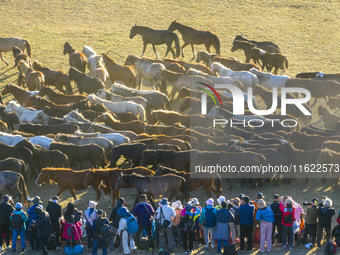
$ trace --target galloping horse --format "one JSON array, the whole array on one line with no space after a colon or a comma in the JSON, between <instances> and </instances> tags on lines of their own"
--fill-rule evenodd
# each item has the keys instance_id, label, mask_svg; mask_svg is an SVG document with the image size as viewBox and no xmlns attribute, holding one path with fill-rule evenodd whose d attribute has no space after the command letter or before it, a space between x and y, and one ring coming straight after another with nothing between
<instances>
[{"instance_id":1,"label":"galloping horse","mask_svg":"<svg viewBox=\"0 0 340 255\"><path fill-rule=\"evenodd\" d=\"M195 57L194 45L199 45L204 44L206 48L206 49L210 54L210 47L213 46L216 50L216 54L220 55L220 42L217 36L209 31L203 31L197 30L179 23L174 20L170 25L168 29L168 30L173 31L178 30L182 35L184 43L182 47L181 46L182 52L182 57L184 57L184 47L185 47L190 44L192 49L193 55L193 60Z\"/></svg>"},{"instance_id":2,"label":"galloping horse","mask_svg":"<svg viewBox=\"0 0 340 255\"><path fill-rule=\"evenodd\" d=\"M64 49L63 53L64 55L69 54L69 63L71 67L75 67L76 68L84 73L85 73L86 63L86 58L84 54L72 48L71 44L68 42L67 41L64 45Z\"/></svg>"},{"instance_id":3,"label":"galloping horse","mask_svg":"<svg viewBox=\"0 0 340 255\"><path fill-rule=\"evenodd\" d=\"M245 38L241 35L237 35L234 40L233 44L233 46L236 41L243 41L248 42L254 44L259 48L269 52L272 53L280 53L280 49L278 45L272 42L268 41L259 42L251 40L249 40Z\"/></svg>"},{"instance_id":4,"label":"galloping horse","mask_svg":"<svg viewBox=\"0 0 340 255\"><path fill-rule=\"evenodd\" d=\"M180 48L178 36L174 33L168 30L155 30L148 27L140 26L136 26L136 25L131 28L130 36L130 40L134 38L136 34L138 34L142 36L143 44L143 52L142 56L144 56L145 51L148 44L151 43L157 59L160 57L156 51L155 45L167 44L167 50L164 57L165 58L169 52L170 50L173 55L173 58L179 57L180 53ZM174 51L172 48L172 44L174 40L175 42L176 52L176 56Z\"/></svg>"},{"instance_id":5,"label":"galloping horse","mask_svg":"<svg viewBox=\"0 0 340 255\"><path fill-rule=\"evenodd\" d=\"M26 47L26 49L28 57L32 58L31 57L31 46L28 40L23 39L16 37L8 38L4 38L0 37L0 57L8 66L9 64L5 59L3 56L3 52L7 52L12 50L14 46L15 46L24 51Z\"/></svg>"}]
</instances>

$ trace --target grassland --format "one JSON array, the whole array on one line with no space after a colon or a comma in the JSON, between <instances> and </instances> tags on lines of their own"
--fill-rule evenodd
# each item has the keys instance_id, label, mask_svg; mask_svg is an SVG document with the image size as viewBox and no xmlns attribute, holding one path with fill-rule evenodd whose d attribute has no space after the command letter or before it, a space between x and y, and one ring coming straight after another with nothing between
<instances>
[{"instance_id":1,"label":"grassland","mask_svg":"<svg viewBox=\"0 0 340 255\"><path fill-rule=\"evenodd\" d=\"M98 54L105 51L119 63L123 63L128 54L140 55L142 51L142 41L138 35L133 40L129 39L130 28L135 24L147 26L157 29L166 29L174 19L181 23L203 30L209 30L217 34L221 42L221 56L235 56L244 61L243 52L230 53L233 38L238 34L242 34L249 38L260 41L269 40L277 43L289 61L289 68L285 73L291 76L304 71L322 71L326 73L339 72L338 61L340 55L339 38L340 1L305 0L263 1L248 0L210 1L177 0L163 1L158 0L94 1L85 0L81 1L14 0L0 2L1 13L0 26L0 37L16 36L27 39L32 43L33 58L54 69L69 70L68 57L62 54L63 44L67 41L80 51L85 44L91 46ZM302 179L293 181L290 185L268 183L264 187L253 190L249 188L240 188L236 184L231 192L224 187L223 193L228 199L242 193L247 194L253 199L260 190L267 196L266 200L270 201L273 194L292 195L297 202L309 201L313 197L329 196L333 200L335 209L340 209L338 188L333 188L334 180L327 180L326 184L321 184L319 180L313 180L306 184ZM10 52L3 54L10 63L8 68L0 59L0 87L17 79L17 70L10 67L15 63ZM45 203L57 192L57 186L46 184L40 187L35 186L33 181L29 181L29 192L31 196L40 195ZM93 189L77 192L80 199L79 209L86 210L86 201L96 198ZM272 251L276 254L320 254L323 252L314 250L310 251L298 248L289 251L275 247ZM122 195L129 200L133 198L135 192L131 189L122 191ZM62 196L62 206L65 207L68 201L72 201L67 190ZM102 198L98 206L109 213L109 204ZM204 204L206 198L202 191L192 193ZM212 250L197 249L194 254L214 254ZM146 52L146 56L155 57L150 44ZM191 49L187 46L185 60L191 59ZM163 57L165 46L157 46L158 53ZM313 122L318 121L319 117L314 113ZM175 254L183 253L181 249L176 249ZM195 46L196 52L204 47ZM174 107L179 104L175 100Z\"/></svg>"}]
</instances>

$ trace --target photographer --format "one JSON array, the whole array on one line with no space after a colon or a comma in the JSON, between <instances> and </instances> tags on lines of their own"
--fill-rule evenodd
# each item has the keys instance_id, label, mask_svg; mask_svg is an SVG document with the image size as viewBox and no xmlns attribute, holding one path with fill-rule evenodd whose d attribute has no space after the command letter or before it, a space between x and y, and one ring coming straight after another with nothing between
<instances>
[{"instance_id":1,"label":"photographer","mask_svg":"<svg viewBox=\"0 0 340 255\"><path fill-rule=\"evenodd\" d=\"M62 236L65 239L67 239L66 246L70 246L70 244L71 244L73 248L76 244L76 240L80 240L82 233L80 226L81 226L80 218L82 213L75 208L73 203L69 202L67 206L67 208L63 215L63 216L65 220L65 227Z\"/></svg>"},{"instance_id":2,"label":"photographer","mask_svg":"<svg viewBox=\"0 0 340 255\"><path fill-rule=\"evenodd\" d=\"M35 223L38 218L38 216L34 211L34 209L38 206L42 204L42 202L39 196L35 196L32 201L33 205L28 209L27 213L29 217L28 224L28 233L29 241L31 248L32 252L35 252L38 248L37 229L34 223Z\"/></svg>"},{"instance_id":3,"label":"photographer","mask_svg":"<svg viewBox=\"0 0 340 255\"><path fill-rule=\"evenodd\" d=\"M317 205L318 199L314 198L313 198L312 202L304 202L303 205L306 206L311 206L307 209L306 213L306 217L305 230L302 241L302 245L309 249L313 247L315 244L316 238L316 234L318 219L318 210ZM309 233L311 233L312 241L312 243L308 244L306 244L306 240Z\"/></svg>"},{"instance_id":4,"label":"photographer","mask_svg":"<svg viewBox=\"0 0 340 255\"><path fill-rule=\"evenodd\" d=\"M275 194L273 203L270 204L270 208L271 208L274 214L274 220L272 228L272 243L274 246L275 242L274 237L276 227L278 234L278 245L282 245L282 213L280 210L279 195L277 194Z\"/></svg>"},{"instance_id":5,"label":"photographer","mask_svg":"<svg viewBox=\"0 0 340 255\"><path fill-rule=\"evenodd\" d=\"M325 229L326 235L326 240L330 240L330 236L331 228L332 218L335 214L335 211L333 207L332 209L332 202L329 198L325 198L323 202L320 205L318 213L319 217L319 222L317 238L317 244L320 249L321 245L321 244L323 229Z\"/></svg>"},{"instance_id":6,"label":"photographer","mask_svg":"<svg viewBox=\"0 0 340 255\"><path fill-rule=\"evenodd\" d=\"M293 224L295 220L295 208L292 203L292 202L291 198L286 200L286 204L284 207L283 201L284 197L280 197L280 210L282 213L282 233L283 247L286 248L287 246L286 242L287 238L287 233L288 235L288 244L290 245L290 249L293 249Z\"/></svg>"},{"instance_id":7,"label":"photographer","mask_svg":"<svg viewBox=\"0 0 340 255\"><path fill-rule=\"evenodd\" d=\"M44 212L42 205L38 206L34 208L34 213L37 214L37 218L36 223L34 223L37 229L37 237L39 245L39 247L42 251L43 253L41 254L46 255L48 254L47 249L48 240L49 236L53 233L53 231L49 215L45 210Z\"/></svg>"},{"instance_id":8,"label":"photographer","mask_svg":"<svg viewBox=\"0 0 340 255\"><path fill-rule=\"evenodd\" d=\"M9 195L5 195L4 197L4 201L0 204L0 250L2 250L3 240L3 234L7 235L6 236L6 244L7 248L9 248L10 238L10 218L11 214L15 208L14 207L11 201L11 197Z\"/></svg>"}]
</instances>

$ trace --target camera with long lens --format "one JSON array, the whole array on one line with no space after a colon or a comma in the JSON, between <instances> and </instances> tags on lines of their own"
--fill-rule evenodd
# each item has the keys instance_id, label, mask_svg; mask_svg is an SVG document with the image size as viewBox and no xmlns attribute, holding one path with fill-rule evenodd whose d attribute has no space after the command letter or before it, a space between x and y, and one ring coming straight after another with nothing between
<instances>
[{"instance_id":1,"label":"camera with long lens","mask_svg":"<svg viewBox=\"0 0 340 255\"><path fill-rule=\"evenodd\" d=\"M303 206L308 206L312 205L312 202L303 202Z\"/></svg>"}]
</instances>

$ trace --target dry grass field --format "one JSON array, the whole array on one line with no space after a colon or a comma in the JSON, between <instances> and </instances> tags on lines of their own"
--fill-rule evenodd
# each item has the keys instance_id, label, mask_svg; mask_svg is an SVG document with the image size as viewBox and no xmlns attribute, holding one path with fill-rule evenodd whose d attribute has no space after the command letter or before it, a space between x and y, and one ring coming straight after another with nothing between
<instances>
[{"instance_id":1,"label":"dry grass field","mask_svg":"<svg viewBox=\"0 0 340 255\"><path fill-rule=\"evenodd\" d=\"M210 30L220 38L222 56L232 56L244 61L245 57L243 52L230 52L235 35L242 34L251 39L261 41L269 40L278 44L282 52L289 60L289 68L285 74L292 76L304 71L322 71L326 73L339 73L338 59L340 55L339 43L340 39L340 1L305 0L263 1L248 0L238 1L169 0L165 1L147 0L105 1L101 0L91 1L61 0L57 1L41 0L1 1L0 37L18 37L29 39L32 46L32 58L51 68L69 71L68 56L63 56L63 46L66 41L70 42L76 49L81 50L84 45L89 45L99 54L105 51L118 63L123 63L128 54L142 55L142 39L137 35L133 40L129 39L130 28L135 24L147 26L157 29L167 29L172 20L203 30ZM265 194L267 203L271 200L273 194L290 195L298 202L308 201L315 197L320 198L325 195L331 198L337 211L340 209L339 188L333 186L335 181L329 178L324 185L318 180L310 180L307 184L300 178L289 184L278 184L268 183L262 188L253 189L246 187L241 189L237 183L230 192L223 184L223 193L228 199L244 192L253 199L260 190ZM8 68L0 59L0 89L9 82L15 82L17 78L17 70L13 67L14 61L11 51L3 54L10 64ZM31 196L40 195L46 205L49 198L56 194L58 188L54 185L46 184L36 187L33 180L29 180L28 189ZM271 253L280 254L322 254L323 250L309 250L299 247L290 250L274 247ZM77 206L81 210L85 210L87 201L95 198L95 192L90 188L76 193L81 203ZM109 204L102 195L98 207L110 213ZM203 205L207 198L202 190L192 193ZM129 202L134 196L136 191L124 189L121 193ZM70 200L70 194L67 190L61 197L61 203L64 208ZM215 254L216 250L195 249L194 254ZM185 60L188 61L192 58L190 46L185 49ZM150 44L146 52L146 56L155 58ZM157 46L158 53L163 56L166 49L165 46ZM322 126L314 108L313 121ZM179 103L176 99L173 103L174 109L178 109ZM174 254L181 254L183 249L175 249ZM196 52L204 48L200 46L195 46ZM9 254L11 251L1 251L0 254ZM12 97L5 97L5 102L9 101ZM258 254L258 249L251 254ZM179 33L181 46L183 42ZM116 251L110 254L120 254Z\"/></svg>"}]
</instances>

